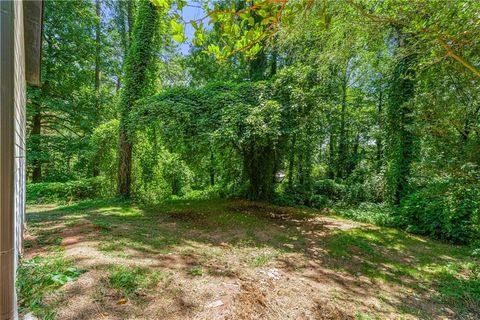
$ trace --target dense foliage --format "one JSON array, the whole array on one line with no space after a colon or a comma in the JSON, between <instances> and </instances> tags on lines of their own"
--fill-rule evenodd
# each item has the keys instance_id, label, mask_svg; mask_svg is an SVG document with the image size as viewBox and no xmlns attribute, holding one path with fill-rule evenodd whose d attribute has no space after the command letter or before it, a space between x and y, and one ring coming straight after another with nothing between
<instances>
[{"instance_id":1,"label":"dense foliage","mask_svg":"<svg viewBox=\"0 0 480 320\"><path fill-rule=\"evenodd\" d=\"M43 86L29 91L29 180L35 183L28 188L32 197L59 201L61 197L80 198L93 187L91 197L98 195L93 181L103 181L101 195L117 193L143 202L159 202L171 197L242 197L288 205L301 205L336 211L361 220L395 226L448 241L465 243L480 240L480 84L479 2L467 0L448 2L436 0L418 2L354 0L342 1L218 1L201 4L206 18L184 22L183 10L196 4L163 0L83 1L46 1ZM188 53L182 55L173 41L192 41ZM194 38L185 34L185 24L194 29Z\"/></svg>"},{"instance_id":2,"label":"dense foliage","mask_svg":"<svg viewBox=\"0 0 480 320\"><path fill-rule=\"evenodd\" d=\"M41 203L63 202L67 201L69 202L87 199L91 199L105 197L111 194L105 184L105 179L102 177L95 177L91 178L82 179L65 182L41 182L27 185L27 203L36 203L43 204Z\"/></svg>"}]
</instances>

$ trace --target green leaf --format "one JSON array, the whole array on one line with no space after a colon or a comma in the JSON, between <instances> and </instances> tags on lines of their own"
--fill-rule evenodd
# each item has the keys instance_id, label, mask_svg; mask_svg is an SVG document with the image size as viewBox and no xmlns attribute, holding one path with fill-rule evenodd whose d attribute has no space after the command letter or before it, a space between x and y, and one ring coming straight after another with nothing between
<instances>
[{"instance_id":1,"label":"green leaf","mask_svg":"<svg viewBox=\"0 0 480 320\"><path fill-rule=\"evenodd\" d=\"M192 26L196 31L199 27L196 21L192 20L190 22Z\"/></svg>"},{"instance_id":2,"label":"green leaf","mask_svg":"<svg viewBox=\"0 0 480 320\"><path fill-rule=\"evenodd\" d=\"M180 34L176 34L172 36L175 41L180 43L184 43L182 42L186 41L186 37L184 35Z\"/></svg>"},{"instance_id":3,"label":"green leaf","mask_svg":"<svg viewBox=\"0 0 480 320\"><path fill-rule=\"evenodd\" d=\"M183 34L184 30L184 25L180 23L179 23L175 20L171 20L170 23L172 28L172 32L175 34Z\"/></svg>"},{"instance_id":4,"label":"green leaf","mask_svg":"<svg viewBox=\"0 0 480 320\"><path fill-rule=\"evenodd\" d=\"M169 4L168 0L151 0L152 3L156 6L162 9L168 9L170 4Z\"/></svg>"},{"instance_id":5,"label":"green leaf","mask_svg":"<svg viewBox=\"0 0 480 320\"><path fill-rule=\"evenodd\" d=\"M178 0L177 2L177 6L178 10L182 10L187 4L188 3L184 0Z\"/></svg>"}]
</instances>

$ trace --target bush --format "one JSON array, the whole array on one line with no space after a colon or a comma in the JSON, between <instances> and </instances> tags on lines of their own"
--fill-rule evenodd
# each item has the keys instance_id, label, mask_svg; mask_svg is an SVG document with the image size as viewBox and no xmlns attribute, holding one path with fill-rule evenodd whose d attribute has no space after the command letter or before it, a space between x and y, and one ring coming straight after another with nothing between
<instances>
[{"instance_id":1,"label":"bush","mask_svg":"<svg viewBox=\"0 0 480 320\"><path fill-rule=\"evenodd\" d=\"M342 210L336 210L343 216L350 219L358 221L363 222L369 223L381 226L386 226L391 227L397 225L396 218L392 212L391 208L387 205L383 203L378 204L374 203L365 202L360 204L357 208L350 208Z\"/></svg>"},{"instance_id":2,"label":"bush","mask_svg":"<svg viewBox=\"0 0 480 320\"><path fill-rule=\"evenodd\" d=\"M315 194L311 196L310 201L310 206L314 208L321 209L325 208L330 207L332 206L332 202L328 197L321 195L317 195Z\"/></svg>"},{"instance_id":3,"label":"bush","mask_svg":"<svg viewBox=\"0 0 480 320\"><path fill-rule=\"evenodd\" d=\"M219 198L219 191L217 186L209 186L205 188L200 190L190 190L180 197L178 197L179 199L190 200L206 200Z\"/></svg>"},{"instance_id":4,"label":"bush","mask_svg":"<svg viewBox=\"0 0 480 320\"><path fill-rule=\"evenodd\" d=\"M273 203L279 206L294 206L296 205L295 200L291 195L286 192L277 192L275 195L275 197Z\"/></svg>"},{"instance_id":5,"label":"bush","mask_svg":"<svg viewBox=\"0 0 480 320\"><path fill-rule=\"evenodd\" d=\"M49 203L71 201L98 198L108 195L108 190L106 186L104 177L96 177L94 178L90 178L66 182L47 182L43 183L27 184L27 203Z\"/></svg>"},{"instance_id":6,"label":"bush","mask_svg":"<svg viewBox=\"0 0 480 320\"><path fill-rule=\"evenodd\" d=\"M332 200L339 200L343 198L345 193L345 186L331 179L321 179L323 180L318 180L314 182L313 187L313 194L325 196Z\"/></svg>"},{"instance_id":7,"label":"bush","mask_svg":"<svg viewBox=\"0 0 480 320\"><path fill-rule=\"evenodd\" d=\"M477 184L466 184L459 181L457 182L445 181L431 184L424 188L411 194L403 199L399 211L403 226L410 232L431 236L440 239L458 243L466 243L480 239L480 186Z\"/></svg>"},{"instance_id":8,"label":"bush","mask_svg":"<svg viewBox=\"0 0 480 320\"><path fill-rule=\"evenodd\" d=\"M313 192L306 187L302 186L294 186L276 194L275 200L275 204L282 206L293 206L297 205L313 207L313 208L322 209L326 207L330 207L332 204L332 202L328 196L323 194L317 194Z\"/></svg>"}]
</instances>

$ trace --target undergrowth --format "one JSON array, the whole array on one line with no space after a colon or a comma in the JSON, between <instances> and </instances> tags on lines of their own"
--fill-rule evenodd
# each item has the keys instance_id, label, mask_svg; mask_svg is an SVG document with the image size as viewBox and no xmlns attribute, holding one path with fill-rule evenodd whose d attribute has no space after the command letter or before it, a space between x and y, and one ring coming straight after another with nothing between
<instances>
[{"instance_id":1,"label":"undergrowth","mask_svg":"<svg viewBox=\"0 0 480 320\"><path fill-rule=\"evenodd\" d=\"M75 267L72 261L65 259L61 253L56 253L50 256L36 256L31 259L22 261L18 270L17 281L16 285L19 298L19 312L23 314L31 312L42 319L53 319L55 315L54 309L59 300L55 298L55 291L67 283L75 280L85 271ZM48 295L53 295L53 300L51 297L46 301Z\"/></svg>"}]
</instances>

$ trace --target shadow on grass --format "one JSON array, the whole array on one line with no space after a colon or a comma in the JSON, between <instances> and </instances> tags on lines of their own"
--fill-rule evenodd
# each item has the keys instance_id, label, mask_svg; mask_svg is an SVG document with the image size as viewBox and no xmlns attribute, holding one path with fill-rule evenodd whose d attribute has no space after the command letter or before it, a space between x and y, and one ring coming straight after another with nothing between
<instances>
[{"instance_id":1,"label":"shadow on grass","mask_svg":"<svg viewBox=\"0 0 480 320\"><path fill-rule=\"evenodd\" d=\"M74 227L82 218L90 221L96 228L95 240L101 243L99 250L106 253L131 252L129 259L142 259L145 255L158 260L157 267L168 268L178 266L190 271L203 263L211 275L236 276L219 265L212 265L212 256L202 258L198 252L184 252L179 256L167 256L183 244L202 243L214 248L270 248L275 252L258 257L248 264L253 267L261 266L273 259L284 268L301 272L303 277L322 283L333 283L347 293L340 300L349 301L349 294L379 298L387 287L393 288L382 301L402 313L420 317L434 317L448 313L447 308L453 309L457 316L478 314L480 302L480 268L477 260L470 256L468 248L440 243L414 236L394 229L382 228L319 215L317 211L305 209L282 208L264 204L238 200L234 201L214 200L203 201L183 200L168 202L158 206L140 207L117 200L104 201L90 201L56 209L28 213L28 223L37 234L37 246L58 245L58 241L50 243L47 239L58 237L58 229L50 227L63 222L63 228ZM291 254L302 257L302 261L292 258ZM375 313L383 314L381 308Z\"/></svg>"}]
</instances>

